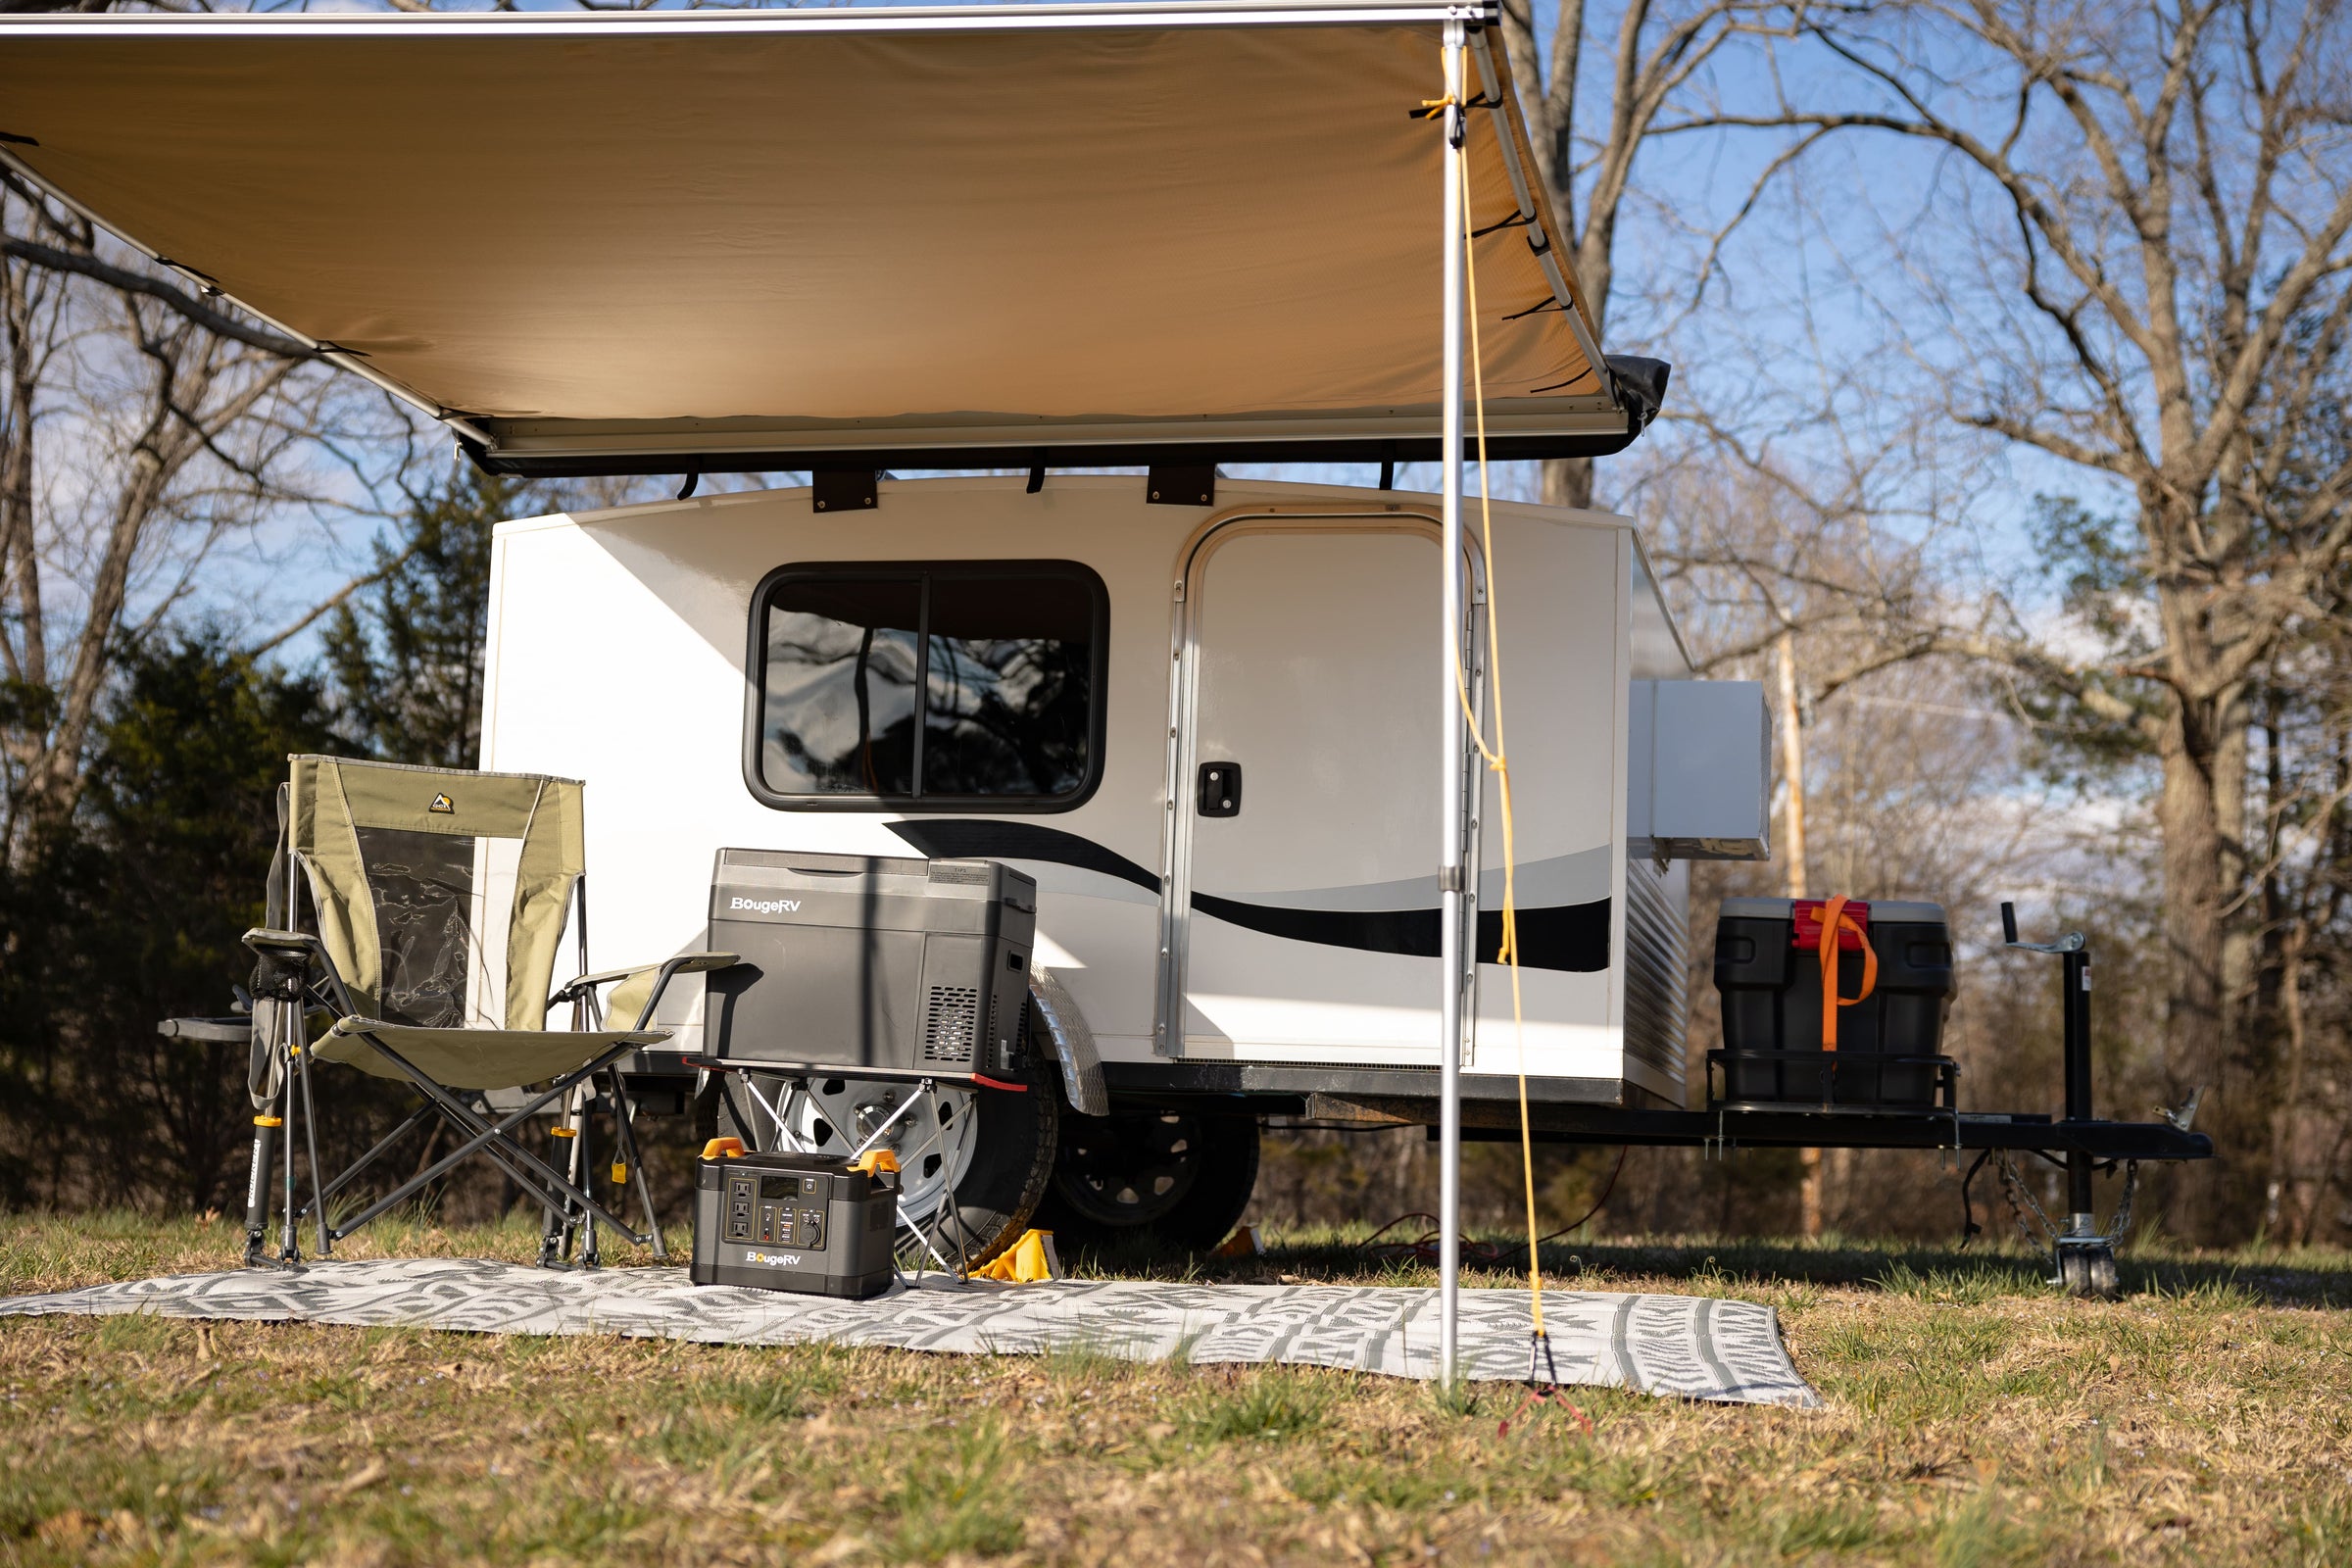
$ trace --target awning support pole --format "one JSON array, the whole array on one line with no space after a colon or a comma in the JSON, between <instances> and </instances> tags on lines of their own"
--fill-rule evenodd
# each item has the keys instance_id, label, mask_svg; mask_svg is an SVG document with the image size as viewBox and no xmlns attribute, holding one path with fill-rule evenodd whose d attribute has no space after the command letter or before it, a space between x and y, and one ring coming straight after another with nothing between
<instances>
[{"instance_id":1,"label":"awning support pole","mask_svg":"<svg viewBox=\"0 0 2352 1568\"><path fill-rule=\"evenodd\" d=\"M1463 639L1463 374L1464 296L1462 216L1465 24L1458 15L1445 23L1443 50L1447 100L1444 158L1443 459L1442 553L1441 746L1442 847L1440 883L1441 952L1440 1064L1440 1271L1441 1316L1439 1382L1449 1392L1459 1384L1458 1347L1461 1010L1464 932L1463 731L1455 670Z\"/></svg>"}]
</instances>

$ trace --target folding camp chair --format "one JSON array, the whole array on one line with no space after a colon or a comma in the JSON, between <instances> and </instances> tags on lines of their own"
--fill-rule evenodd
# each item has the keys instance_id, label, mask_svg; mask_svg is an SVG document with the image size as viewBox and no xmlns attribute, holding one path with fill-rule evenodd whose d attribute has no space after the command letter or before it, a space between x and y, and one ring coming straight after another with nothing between
<instances>
[{"instance_id":1,"label":"folding camp chair","mask_svg":"<svg viewBox=\"0 0 2352 1568\"><path fill-rule=\"evenodd\" d=\"M281 1261L298 1261L301 1220L315 1222L318 1254L479 1152L547 1208L542 1263L559 1261L576 1228L586 1227L582 1261L595 1264L598 1221L665 1258L618 1062L670 1035L649 1025L672 977L731 966L733 955L690 954L639 968L582 974L552 994L548 991L567 913L575 913L583 970L587 951L581 783L572 780L296 756L281 801L281 854L272 868L268 926L245 933L258 961L254 979L256 1140L249 1196L247 1262L264 1263L273 1131L299 1108L311 1180L309 1201L297 1208L292 1131L287 1131ZM406 1082L424 1098L416 1111L341 1174L323 1180L318 1150L314 1061ZM452 1124L459 1146L349 1217L330 1221L327 1202L417 1128ZM647 1228L639 1233L592 1196L588 1131L600 1074L615 1132L615 1182L633 1182ZM550 1104L561 1112L554 1134L569 1146L560 1164L527 1149L516 1130ZM630 1028L605 1029L598 992L605 985ZM571 1029L548 1029L548 1013L568 1004Z\"/></svg>"}]
</instances>

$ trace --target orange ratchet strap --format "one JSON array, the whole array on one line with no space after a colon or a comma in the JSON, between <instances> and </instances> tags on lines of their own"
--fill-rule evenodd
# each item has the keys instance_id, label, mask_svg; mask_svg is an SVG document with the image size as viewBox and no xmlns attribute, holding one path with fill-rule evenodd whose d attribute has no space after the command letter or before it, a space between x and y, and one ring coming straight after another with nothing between
<instances>
[{"instance_id":1,"label":"orange ratchet strap","mask_svg":"<svg viewBox=\"0 0 2352 1568\"><path fill-rule=\"evenodd\" d=\"M1867 929L1869 904L1838 895L1824 901L1797 901L1791 913L1795 946L1817 946L1822 985L1822 1050L1834 1054L1838 1048L1838 1009L1867 1000L1875 991L1878 962ZM1842 949L1857 949L1863 956L1863 973L1860 991L1851 999L1838 995L1838 952Z\"/></svg>"}]
</instances>

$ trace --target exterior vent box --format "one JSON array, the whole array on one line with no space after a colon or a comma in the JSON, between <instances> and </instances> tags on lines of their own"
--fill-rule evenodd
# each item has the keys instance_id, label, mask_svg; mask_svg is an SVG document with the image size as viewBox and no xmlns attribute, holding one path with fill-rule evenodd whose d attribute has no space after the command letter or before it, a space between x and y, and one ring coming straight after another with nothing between
<instances>
[{"instance_id":1,"label":"exterior vent box","mask_svg":"<svg viewBox=\"0 0 2352 1568\"><path fill-rule=\"evenodd\" d=\"M1771 728L1761 683L1713 680L1635 680L1630 682L1628 829L1630 852L1664 859L1764 860L1770 858Z\"/></svg>"}]
</instances>

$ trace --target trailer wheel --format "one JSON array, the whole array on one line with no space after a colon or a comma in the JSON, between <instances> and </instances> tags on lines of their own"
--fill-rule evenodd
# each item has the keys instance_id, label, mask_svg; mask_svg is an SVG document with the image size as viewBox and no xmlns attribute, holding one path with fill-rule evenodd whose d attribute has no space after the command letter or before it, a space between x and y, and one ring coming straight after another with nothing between
<instances>
[{"instance_id":1,"label":"trailer wheel","mask_svg":"<svg viewBox=\"0 0 2352 1568\"><path fill-rule=\"evenodd\" d=\"M2081 1298L2115 1300L2121 1298L2120 1281L2112 1248L2108 1246L2061 1246L2058 1250L2059 1272L2063 1286L2069 1296Z\"/></svg>"},{"instance_id":2,"label":"trailer wheel","mask_svg":"<svg viewBox=\"0 0 2352 1568\"><path fill-rule=\"evenodd\" d=\"M884 1140L902 1158L902 1219L913 1226L948 1264L978 1266L1007 1250L1028 1226L1049 1186L1056 1149L1058 1088L1031 1068L1027 1092L941 1087L891 1127ZM763 1152L786 1147L845 1155L904 1104L912 1089L906 1082L836 1077L790 1080L761 1074L733 1078L718 1103L718 1130ZM916 1260L935 1266L922 1245L901 1234ZM782 1116L787 1135L780 1136L771 1107Z\"/></svg>"},{"instance_id":3,"label":"trailer wheel","mask_svg":"<svg viewBox=\"0 0 2352 1568\"><path fill-rule=\"evenodd\" d=\"M1248 1115L1163 1110L1087 1116L1064 1110L1052 1189L1035 1221L1067 1246L1100 1246L1132 1238L1189 1251L1214 1247L1230 1233L1251 1198L1259 1161L1259 1126Z\"/></svg>"}]
</instances>

